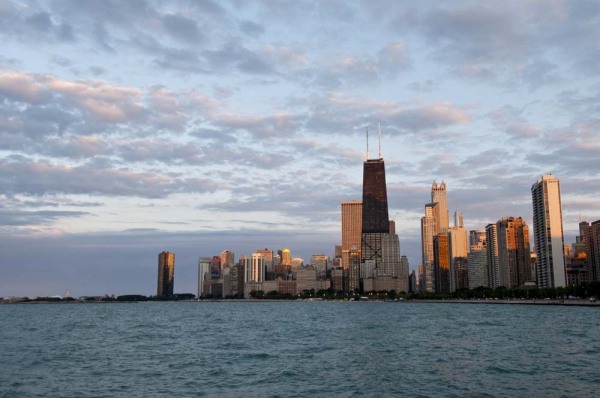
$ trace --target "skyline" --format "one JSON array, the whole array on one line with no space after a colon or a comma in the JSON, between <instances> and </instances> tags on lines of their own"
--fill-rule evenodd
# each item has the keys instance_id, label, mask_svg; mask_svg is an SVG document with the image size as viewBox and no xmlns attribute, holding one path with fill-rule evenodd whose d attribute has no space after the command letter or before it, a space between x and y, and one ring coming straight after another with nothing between
<instances>
[{"instance_id":1,"label":"skyline","mask_svg":"<svg viewBox=\"0 0 600 398\"><path fill-rule=\"evenodd\" d=\"M531 186L544 174L553 173L561 182L565 243L573 242L580 216L591 222L600 218L598 163L600 99L596 69L600 56L600 5L593 2L503 2L499 5L470 2L403 4L392 2L227 2L175 3L64 1L23 3L11 0L0 5L0 37L5 45L0 60L0 246L4 254L0 296L59 294L151 293L155 289L156 253L166 250L177 253L175 292L195 292L197 257L216 255L226 248L241 256L262 248L290 248L294 257L323 253L331 256L335 245L341 243L340 203L361 198L365 124L381 123L390 215L400 239L401 253L409 258L411 271L420 263L420 222L433 180L447 182L449 212L462 211L466 230L479 229L506 216L521 217L532 226Z\"/></svg>"}]
</instances>

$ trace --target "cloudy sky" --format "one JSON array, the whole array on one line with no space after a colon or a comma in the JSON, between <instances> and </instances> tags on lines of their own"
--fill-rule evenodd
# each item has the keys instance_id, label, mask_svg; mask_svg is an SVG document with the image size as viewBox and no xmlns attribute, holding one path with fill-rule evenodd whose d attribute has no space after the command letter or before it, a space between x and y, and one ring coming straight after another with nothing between
<instances>
[{"instance_id":1,"label":"cloudy sky","mask_svg":"<svg viewBox=\"0 0 600 398\"><path fill-rule=\"evenodd\" d=\"M449 209L463 211L467 229L479 229L503 216L521 216L531 225L531 185L543 174L554 173L561 181L566 241L573 241L579 218L600 219L599 135L600 99L600 2L592 1L401 2L397 1L108 1L5 1L0 2L0 237L1 260L0 296L62 294L69 288L74 296L89 294L155 293L157 254L164 249L176 252L175 292L195 292L197 256L213 256L225 248L244 255L257 249L289 247L294 255L309 259L312 253L333 254L334 245L340 242L340 202L361 197L366 125L375 133L381 122L391 216L396 220L402 248L414 270L420 261L419 221L433 181L447 181ZM376 156L376 133L371 136L371 157Z\"/></svg>"}]
</instances>

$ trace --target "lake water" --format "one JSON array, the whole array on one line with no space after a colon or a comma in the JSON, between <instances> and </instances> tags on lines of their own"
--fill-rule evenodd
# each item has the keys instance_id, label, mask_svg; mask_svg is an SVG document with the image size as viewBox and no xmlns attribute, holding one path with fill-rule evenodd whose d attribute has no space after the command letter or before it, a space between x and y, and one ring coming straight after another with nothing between
<instances>
[{"instance_id":1,"label":"lake water","mask_svg":"<svg viewBox=\"0 0 600 398\"><path fill-rule=\"evenodd\" d=\"M186 397L205 396L240 397L336 397L391 396L414 397L513 397L597 397L600 390L600 311L596 308L504 305L356 302L159 302L131 304L66 304L0 305L0 397L140 397L161 396Z\"/></svg>"}]
</instances>

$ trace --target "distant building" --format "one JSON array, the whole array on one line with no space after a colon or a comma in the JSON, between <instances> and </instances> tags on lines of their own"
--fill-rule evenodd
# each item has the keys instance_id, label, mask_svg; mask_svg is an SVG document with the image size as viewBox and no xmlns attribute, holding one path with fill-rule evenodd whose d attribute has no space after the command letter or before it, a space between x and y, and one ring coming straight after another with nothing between
<instances>
[{"instance_id":1,"label":"distant building","mask_svg":"<svg viewBox=\"0 0 600 398\"><path fill-rule=\"evenodd\" d=\"M342 237L341 254L342 260L342 264L345 269L349 269L349 261L350 251L354 245L360 251L361 241L362 219L362 202L355 200L353 201L341 202L341 215Z\"/></svg>"},{"instance_id":2,"label":"distant building","mask_svg":"<svg viewBox=\"0 0 600 398\"><path fill-rule=\"evenodd\" d=\"M539 287L566 287L565 268L565 262L563 249L564 245L560 184L558 179L552 175L544 175L531 188L532 195L533 211L534 238L537 257L537 279Z\"/></svg>"},{"instance_id":3,"label":"distant building","mask_svg":"<svg viewBox=\"0 0 600 398\"><path fill-rule=\"evenodd\" d=\"M174 288L174 272L175 254L168 251L162 251L158 256L158 275L157 292L157 296L173 296Z\"/></svg>"},{"instance_id":4,"label":"distant building","mask_svg":"<svg viewBox=\"0 0 600 398\"><path fill-rule=\"evenodd\" d=\"M210 294L211 272L211 257L200 257L198 261L198 283L197 294L198 298L206 296Z\"/></svg>"},{"instance_id":5,"label":"distant building","mask_svg":"<svg viewBox=\"0 0 600 398\"><path fill-rule=\"evenodd\" d=\"M225 266L232 267L235 263L235 253L228 250L225 250L220 253L220 259L221 271Z\"/></svg>"},{"instance_id":6,"label":"distant building","mask_svg":"<svg viewBox=\"0 0 600 398\"><path fill-rule=\"evenodd\" d=\"M329 258L327 255L323 254L315 254L311 256L311 264L316 270L318 275L326 273L329 267Z\"/></svg>"},{"instance_id":7,"label":"distant building","mask_svg":"<svg viewBox=\"0 0 600 398\"><path fill-rule=\"evenodd\" d=\"M509 217L503 217L496 224L498 251L498 285L512 288L524 286L525 282L533 282L534 280L531 275L529 233L529 229L525 222L521 218Z\"/></svg>"},{"instance_id":8,"label":"distant building","mask_svg":"<svg viewBox=\"0 0 600 398\"><path fill-rule=\"evenodd\" d=\"M591 223L588 232L588 255L589 259L588 261L592 274L591 279L594 281L600 281L600 219Z\"/></svg>"},{"instance_id":9,"label":"distant building","mask_svg":"<svg viewBox=\"0 0 600 398\"><path fill-rule=\"evenodd\" d=\"M423 278L424 282L423 286L424 292L433 292L435 287L434 276L434 265L433 239L437 232L437 227L434 215L434 209L436 205L434 202L429 204L425 205L425 215L421 219L421 231L422 253L422 264L424 268L424 272L419 276Z\"/></svg>"},{"instance_id":10,"label":"distant building","mask_svg":"<svg viewBox=\"0 0 600 398\"><path fill-rule=\"evenodd\" d=\"M434 250L435 292L438 293L450 293L450 269L449 246L448 234L444 232L435 236L433 242Z\"/></svg>"},{"instance_id":11,"label":"distant building","mask_svg":"<svg viewBox=\"0 0 600 398\"><path fill-rule=\"evenodd\" d=\"M491 223L486 226L486 240L487 248L486 253L487 257L488 277L488 286L493 289L499 287L499 273L498 244L497 227L496 223Z\"/></svg>"},{"instance_id":12,"label":"distant building","mask_svg":"<svg viewBox=\"0 0 600 398\"><path fill-rule=\"evenodd\" d=\"M485 235L480 235L477 242L470 246L470 251L468 254L468 275L469 289L474 289L480 287L489 287L487 257L487 247L485 239Z\"/></svg>"}]
</instances>

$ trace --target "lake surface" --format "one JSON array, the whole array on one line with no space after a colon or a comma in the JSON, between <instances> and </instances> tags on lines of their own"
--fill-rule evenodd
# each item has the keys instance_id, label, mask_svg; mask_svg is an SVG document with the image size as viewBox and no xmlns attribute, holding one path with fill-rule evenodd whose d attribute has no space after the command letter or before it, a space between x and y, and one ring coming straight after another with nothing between
<instances>
[{"instance_id":1,"label":"lake surface","mask_svg":"<svg viewBox=\"0 0 600 398\"><path fill-rule=\"evenodd\" d=\"M0 397L139 397L162 396L184 397L207 396L234 397L361 397L365 396L440 397L505 397L509 396L580 397L598 396L600 389L600 312L597 308L535 306L414 303L352 302L154 302L133 304L68 304L0 305Z\"/></svg>"}]
</instances>

